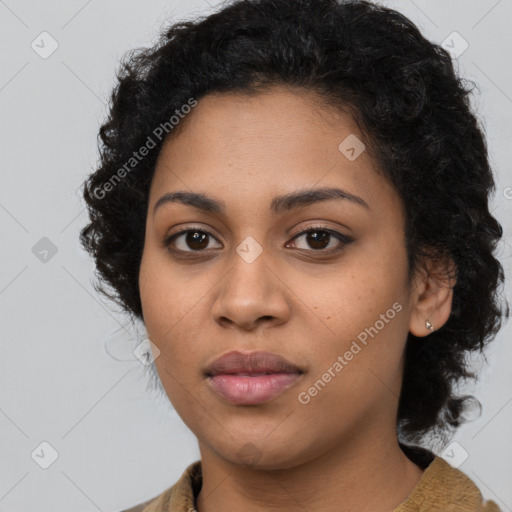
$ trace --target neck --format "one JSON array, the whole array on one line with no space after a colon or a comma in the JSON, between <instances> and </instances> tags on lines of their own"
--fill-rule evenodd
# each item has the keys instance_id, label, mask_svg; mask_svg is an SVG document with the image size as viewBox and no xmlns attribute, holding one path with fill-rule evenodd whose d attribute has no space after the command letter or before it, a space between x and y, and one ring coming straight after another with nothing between
<instances>
[{"instance_id":1,"label":"neck","mask_svg":"<svg viewBox=\"0 0 512 512\"><path fill-rule=\"evenodd\" d=\"M359 442L353 440L335 448L331 448L316 458L284 469L264 470L244 466L223 459L200 442L203 484L196 502L197 512L218 512L228 510L243 510L247 512L259 512L273 510L296 512L311 510L322 512L347 512L355 510L362 512L391 512L406 499L423 474L423 470L407 458L399 446L394 434L388 443L381 437L374 437L375 443Z\"/></svg>"}]
</instances>

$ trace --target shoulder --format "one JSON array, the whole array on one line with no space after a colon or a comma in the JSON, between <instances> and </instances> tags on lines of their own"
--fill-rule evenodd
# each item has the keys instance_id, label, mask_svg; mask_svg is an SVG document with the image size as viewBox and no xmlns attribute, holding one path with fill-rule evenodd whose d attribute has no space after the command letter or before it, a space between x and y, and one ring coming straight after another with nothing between
<instances>
[{"instance_id":1,"label":"shoulder","mask_svg":"<svg viewBox=\"0 0 512 512\"><path fill-rule=\"evenodd\" d=\"M144 509L156 499L157 498L155 498L140 504L132 508L124 510L124 511L121 512L144 512Z\"/></svg>"},{"instance_id":2,"label":"shoulder","mask_svg":"<svg viewBox=\"0 0 512 512\"><path fill-rule=\"evenodd\" d=\"M485 502L481 493L478 487L473 480L462 471L457 468L453 467L441 457L436 456L433 463L435 463L434 471L435 481L441 484L448 499L450 499L455 503L456 501L473 506L475 511L482 512L499 512L498 506L492 501ZM469 506L468 510L473 510Z\"/></svg>"},{"instance_id":3,"label":"shoulder","mask_svg":"<svg viewBox=\"0 0 512 512\"><path fill-rule=\"evenodd\" d=\"M441 457L435 456L432 462L428 465L418 483L409 496L394 512L427 512L433 510L449 510L455 512L501 512L496 503L492 501L485 502L478 487L466 474L457 468L453 467Z\"/></svg>"},{"instance_id":4,"label":"shoulder","mask_svg":"<svg viewBox=\"0 0 512 512\"><path fill-rule=\"evenodd\" d=\"M173 494L176 486L176 483L175 485L167 489L161 494L154 498L138 505L132 508L122 511L123 512L169 512L175 510L172 508L170 508L171 500Z\"/></svg>"}]
</instances>

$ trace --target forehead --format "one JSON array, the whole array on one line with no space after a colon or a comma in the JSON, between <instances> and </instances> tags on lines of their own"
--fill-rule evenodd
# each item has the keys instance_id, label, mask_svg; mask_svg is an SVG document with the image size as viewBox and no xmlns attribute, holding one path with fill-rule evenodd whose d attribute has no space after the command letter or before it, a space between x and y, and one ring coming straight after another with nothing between
<instances>
[{"instance_id":1,"label":"forehead","mask_svg":"<svg viewBox=\"0 0 512 512\"><path fill-rule=\"evenodd\" d=\"M269 197L316 185L323 187L340 187L350 193L363 197L366 202L385 201L387 194L391 194L396 202L397 195L376 171L375 163L364 149L365 138L350 115L328 106L313 92L282 87L274 87L261 93L250 95L231 93L217 93L206 95L183 121L178 131L165 141L160 153L152 185L151 202L153 206L162 194L175 190L210 191L212 195L227 200L243 199L247 203L259 200L270 203ZM355 159L348 158L344 151L347 139L359 154Z\"/></svg>"}]
</instances>

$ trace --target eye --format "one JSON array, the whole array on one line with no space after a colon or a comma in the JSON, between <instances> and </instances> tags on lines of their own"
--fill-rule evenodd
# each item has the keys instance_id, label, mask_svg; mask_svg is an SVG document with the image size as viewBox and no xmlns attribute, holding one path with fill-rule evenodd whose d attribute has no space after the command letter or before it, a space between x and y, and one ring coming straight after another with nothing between
<instances>
[{"instance_id":1,"label":"eye","mask_svg":"<svg viewBox=\"0 0 512 512\"><path fill-rule=\"evenodd\" d=\"M353 240L353 238L328 228L321 226L313 226L297 234L292 240L297 240L304 237L306 242L313 251L320 252L328 254L340 251ZM306 247L297 247L300 249L311 250Z\"/></svg>"},{"instance_id":2,"label":"eye","mask_svg":"<svg viewBox=\"0 0 512 512\"><path fill-rule=\"evenodd\" d=\"M207 231L200 229L185 228L180 230L176 233L167 237L164 241L164 246L172 249L173 250L184 252L200 252L203 250L208 248L210 238L214 239L213 235ZM191 250L187 250L188 246Z\"/></svg>"},{"instance_id":3,"label":"eye","mask_svg":"<svg viewBox=\"0 0 512 512\"><path fill-rule=\"evenodd\" d=\"M312 248L304 247L297 247L302 250L320 252L324 254L329 254L341 251L347 245L354 240L353 238L326 227L318 226L314 226L305 230L294 236L292 240L297 240L305 236L306 243ZM207 249L211 249L210 245L211 239L216 240L211 233L203 229L186 227L165 238L163 245L174 252L191 253L196 253L203 252Z\"/></svg>"}]
</instances>

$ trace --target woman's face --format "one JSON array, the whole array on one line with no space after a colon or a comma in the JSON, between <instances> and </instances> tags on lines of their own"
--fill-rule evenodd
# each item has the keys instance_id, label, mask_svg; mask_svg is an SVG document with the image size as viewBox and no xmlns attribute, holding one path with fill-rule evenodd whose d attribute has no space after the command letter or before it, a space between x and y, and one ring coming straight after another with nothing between
<instances>
[{"instance_id":1,"label":"woman's face","mask_svg":"<svg viewBox=\"0 0 512 512\"><path fill-rule=\"evenodd\" d=\"M144 320L148 336L161 352L155 363L158 373L174 408L198 438L202 456L213 453L236 464L252 463L262 468L287 468L344 445L345 453L368 440L394 434L403 366L404 348L413 313L413 295L408 287L403 205L397 193L377 172L363 145L364 139L350 117L320 107L315 95L277 87L264 94L249 97L232 94L211 94L201 99L176 137L164 142L151 187L143 256L140 271L140 289ZM244 355L261 350L283 357L295 367L271 370L265 377L254 367L243 366L246 372L221 365L215 378L205 371L218 357L234 351ZM165 195L178 192L200 194L219 207L209 209L188 198L158 201ZM314 190L342 189L327 199L315 197ZM314 191L298 200L281 198Z\"/></svg>"}]
</instances>

